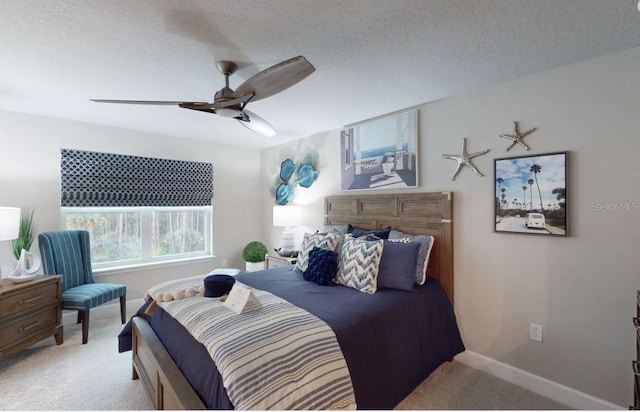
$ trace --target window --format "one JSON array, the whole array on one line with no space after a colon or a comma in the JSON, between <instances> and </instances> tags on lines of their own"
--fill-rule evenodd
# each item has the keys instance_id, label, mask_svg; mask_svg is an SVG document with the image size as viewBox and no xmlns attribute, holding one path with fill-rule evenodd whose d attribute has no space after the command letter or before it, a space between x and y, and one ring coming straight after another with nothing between
<instances>
[{"instance_id":1,"label":"window","mask_svg":"<svg viewBox=\"0 0 640 412\"><path fill-rule=\"evenodd\" d=\"M154 263L211 255L211 207L173 207L169 208L139 207L123 208L62 208L62 225L65 230L88 230L91 235L92 261L95 269Z\"/></svg>"},{"instance_id":2,"label":"window","mask_svg":"<svg viewBox=\"0 0 640 412\"><path fill-rule=\"evenodd\" d=\"M62 228L88 230L91 235L92 261L96 269L137 265L208 256L212 254L212 229L213 165L209 163L163 159L66 149L61 149L61 214Z\"/></svg>"}]
</instances>

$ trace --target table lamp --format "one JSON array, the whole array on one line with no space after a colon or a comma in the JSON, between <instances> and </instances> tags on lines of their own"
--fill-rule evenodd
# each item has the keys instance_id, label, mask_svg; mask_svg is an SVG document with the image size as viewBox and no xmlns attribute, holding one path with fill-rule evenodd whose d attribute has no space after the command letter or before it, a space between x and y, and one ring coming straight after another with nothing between
<instances>
[{"instance_id":1,"label":"table lamp","mask_svg":"<svg viewBox=\"0 0 640 412\"><path fill-rule=\"evenodd\" d=\"M300 225L302 222L302 210L299 206L288 205L286 206L273 206L273 226L280 226L285 228L282 234L280 248L276 251L282 256L291 256L295 251L295 239L292 227Z\"/></svg>"},{"instance_id":2,"label":"table lamp","mask_svg":"<svg viewBox=\"0 0 640 412\"><path fill-rule=\"evenodd\" d=\"M17 238L19 234L20 214L20 208L12 207L0 207L0 241L13 240ZM0 270L0 276L1 274L1 268Z\"/></svg>"}]
</instances>

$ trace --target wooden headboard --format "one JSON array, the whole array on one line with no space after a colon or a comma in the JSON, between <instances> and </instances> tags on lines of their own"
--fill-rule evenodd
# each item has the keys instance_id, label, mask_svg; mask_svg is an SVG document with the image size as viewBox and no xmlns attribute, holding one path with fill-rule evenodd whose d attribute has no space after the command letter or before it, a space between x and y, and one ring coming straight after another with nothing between
<instances>
[{"instance_id":1,"label":"wooden headboard","mask_svg":"<svg viewBox=\"0 0 640 412\"><path fill-rule=\"evenodd\" d=\"M427 271L427 275L438 280L447 294L453 305L454 299L453 243L453 194L449 192L434 192L430 193L329 196L325 198L325 225L343 225L350 224L365 229L379 229L389 226L399 231L415 235L424 234L433 236L435 240L430 256Z\"/></svg>"}]
</instances>

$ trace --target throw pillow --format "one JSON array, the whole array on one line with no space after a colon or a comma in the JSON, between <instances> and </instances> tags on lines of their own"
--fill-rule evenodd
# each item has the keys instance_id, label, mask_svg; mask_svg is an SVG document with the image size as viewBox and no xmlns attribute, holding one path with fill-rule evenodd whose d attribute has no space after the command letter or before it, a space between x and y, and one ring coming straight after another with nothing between
<instances>
[{"instance_id":1,"label":"throw pillow","mask_svg":"<svg viewBox=\"0 0 640 412\"><path fill-rule=\"evenodd\" d=\"M335 282L355 289L367 293L372 294L377 291L377 279L380 260L383 250L383 240L370 241L354 238L349 236L345 236L338 268L338 273L335 279Z\"/></svg>"},{"instance_id":2,"label":"throw pillow","mask_svg":"<svg viewBox=\"0 0 640 412\"><path fill-rule=\"evenodd\" d=\"M325 225L323 231L325 233L327 233L332 232L337 234L338 236L338 243L335 249L339 256L340 255L342 247L342 242L343 238L347 231L347 226L345 225Z\"/></svg>"},{"instance_id":3,"label":"throw pillow","mask_svg":"<svg viewBox=\"0 0 640 412\"><path fill-rule=\"evenodd\" d=\"M380 262L377 284L378 288L387 288L412 291L416 277L417 256L421 245L419 242L397 242L390 240L384 240L384 246Z\"/></svg>"},{"instance_id":4,"label":"throw pillow","mask_svg":"<svg viewBox=\"0 0 640 412\"><path fill-rule=\"evenodd\" d=\"M318 233L305 233L301 247L294 270L300 273L304 273L307 270L309 254L314 247L318 247L324 249L335 250L338 240L338 235L332 232L326 233Z\"/></svg>"},{"instance_id":5,"label":"throw pillow","mask_svg":"<svg viewBox=\"0 0 640 412\"><path fill-rule=\"evenodd\" d=\"M320 248L314 246L309 255L309 260L307 269L303 275L304 280L311 281L322 286L330 286L334 277L336 276L338 268L338 253L334 251Z\"/></svg>"},{"instance_id":6,"label":"throw pillow","mask_svg":"<svg viewBox=\"0 0 640 412\"><path fill-rule=\"evenodd\" d=\"M433 236L427 235L411 235L395 230L391 230L389 237L389 239L399 239L408 238L415 242L419 242L421 246L419 250L416 262L416 268L415 283L419 285L423 285L426 279L428 262L431 250L433 246L434 240Z\"/></svg>"},{"instance_id":7,"label":"throw pillow","mask_svg":"<svg viewBox=\"0 0 640 412\"><path fill-rule=\"evenodd\" d=\"M347 233L352 235L353 237L357 238L371 234L381 239L387 239L389 236L392 227L389 226L382 229L367 230L358 228L353 226L350 223L347 227Z\"/></svg>"}]
</instances>

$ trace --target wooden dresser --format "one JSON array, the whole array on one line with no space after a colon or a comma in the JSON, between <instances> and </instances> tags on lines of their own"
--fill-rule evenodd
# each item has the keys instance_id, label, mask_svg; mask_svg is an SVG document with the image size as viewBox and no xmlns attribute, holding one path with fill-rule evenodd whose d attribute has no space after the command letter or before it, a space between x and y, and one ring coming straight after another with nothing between
<instances>
[{"instance_id":1,"label":"wooden dresser","mask_svg":"<svg viewBox=\"0 0 640 412\"><path fill-rule=\"evenodd\" d=\"M13 283L3 278L0 290L0 361L52 335L58 345L63 343L63 328L61 322L62 308L61 310L62 295L61 276L51 276L39 275L33 280L20 283Z\"/></svg>"}]
</instances>

